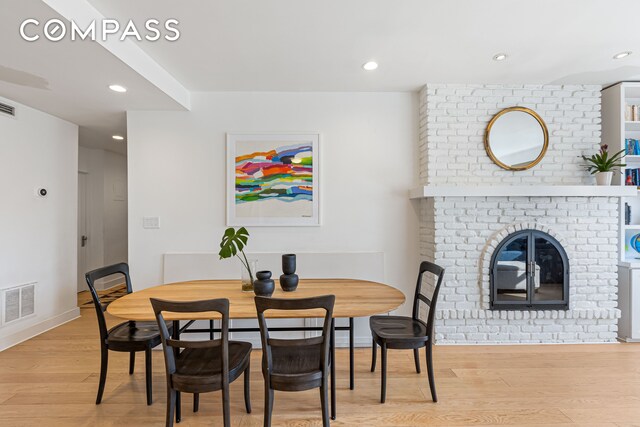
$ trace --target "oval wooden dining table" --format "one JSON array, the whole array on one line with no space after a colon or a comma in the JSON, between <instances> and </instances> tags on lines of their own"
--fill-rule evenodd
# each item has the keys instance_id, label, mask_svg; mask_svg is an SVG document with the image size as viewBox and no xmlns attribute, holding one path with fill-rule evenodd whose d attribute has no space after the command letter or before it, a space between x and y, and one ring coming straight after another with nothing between
<instances>
[{"instance_id":1,"label":"oval wooden dining table","mask_svg":"<svg viewBox=\"0 0 640 427\"><path fill-rule=\"evenodd\" d=\"M350 367L350 389L354 389L354 318L387 313L399 307L405 300L404 293L390 286L372 281L352 279L301 279L295 292L285 292L277 287L272 297L277 298L304 298L330 294L335 295L335 301L331 331L331 418L336 419L335 381L335 331L349 331ZM229 319L257 319L253 292L242 292L240 280L199 280L174 283L150 287L121 297L108 305L107 312L112 315L126 320L147 321L155 321L155 316L149 298L154 298L178 301L190 301L221 298L227 298L229 302ZM187 318L197 320L216 320L220 314L211 312L190 315L169 313L163 314L166 320L174 321L174 338L178 339L181 332L208 332L212 334L214 330L211 321L209 329L187 329L193 322L189 323L181 329L179 321ZM315 318L324 316L324 312L310 311L274 311L265 313L266 318ZM319 331L320 327L292 327L270 328L275 331ZM259 332L259 328L237 328L230 327L229 332ZM349 325L344 327L335 327L335 318L345 318L349 320ZM177 405L177 418L180 419Z\"/></svg>"}]
</instances>

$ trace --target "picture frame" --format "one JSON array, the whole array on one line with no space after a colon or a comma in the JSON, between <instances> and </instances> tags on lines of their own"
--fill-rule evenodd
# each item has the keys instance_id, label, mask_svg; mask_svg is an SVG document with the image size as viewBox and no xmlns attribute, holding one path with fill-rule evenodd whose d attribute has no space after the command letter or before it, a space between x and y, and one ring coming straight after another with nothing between
<instances>
[{"instance_id":1,"label":"picture frame","mask_svg":"<svg viewBox=\"0 0 640 427\"><path fill-rule=\"evenodd\" d=\"M226 211L227 226L320 226L320 133L226 133L227 149L227 178Z\"/></svg>"}]
</instances>

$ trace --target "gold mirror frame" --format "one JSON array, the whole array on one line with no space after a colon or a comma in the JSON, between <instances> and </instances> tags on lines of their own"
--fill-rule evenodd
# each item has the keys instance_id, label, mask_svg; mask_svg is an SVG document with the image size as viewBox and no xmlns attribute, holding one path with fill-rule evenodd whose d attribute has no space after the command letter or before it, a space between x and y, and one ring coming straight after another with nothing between
<instances>
[{"instance_id":1,"label":"gold mirror frame","mask_svg":"<svg viewBox=\"0 0 640 427\"><path fill-rule=\"evenodd\" d=\"M485 149L488 155L494 163L504 169L512 171L520 171L530 169L539 163L544 157L548 148L549 140L549 136L547 126L541 117L534 110L524 107L510 107L500 111L492 118L487 127L484 140ZM538 157L531 162L523 166L514 167L503 163L497 159L490 147L490 133L493 125L502 115L514 111L518 111L526 113L534 117L541 127L543 131L544 141L542 149Z\"/></svg>"}]
</instances>

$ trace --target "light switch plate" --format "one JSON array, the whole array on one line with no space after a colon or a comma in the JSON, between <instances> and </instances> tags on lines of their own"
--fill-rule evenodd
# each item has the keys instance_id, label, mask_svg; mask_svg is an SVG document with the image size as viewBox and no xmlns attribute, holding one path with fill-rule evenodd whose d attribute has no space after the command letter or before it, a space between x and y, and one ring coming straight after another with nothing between
<instances>
[{"instance_id":1,"label":"light switch plate","mask_svg":"<svg viewBox=\"0 0 640 427\"><path fill-rule=\"evenodd\" d=\"M143 228L148 229L159 229L160 227L160 221L159 217L143 217Z\"/></svg>"}]
</instances>

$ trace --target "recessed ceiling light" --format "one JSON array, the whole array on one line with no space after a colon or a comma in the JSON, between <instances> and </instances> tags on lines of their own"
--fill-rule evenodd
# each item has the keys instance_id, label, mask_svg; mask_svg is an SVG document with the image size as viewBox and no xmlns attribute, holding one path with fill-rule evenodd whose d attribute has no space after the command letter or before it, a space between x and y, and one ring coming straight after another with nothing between
<instances>
[{"instance_id":1,"label":"recessed ceiling light","mask_svg":"<svg viewBox=\"0 0 640 427\"><path fill-rule=\"evenodd\" d=\"M362 65L362 68L367 71L372 71L377 69L378 67L378 63L373 61L370 61Z\"/></svg>"},{"instance_id":2,"label":"recessed ceiling light","mask_svg":"<svg viewBox=\"0 0 640 427\"><path fill-rule=\"evenodd\" d=\"M113 84L109 86L109 90L110 89L113 91L121 93L127 92L127 88L123 86L117 84Z\"/></svg>"},{"instance_id":3,"label":"recessed ceiling light","mask_svg":"<svg viewBox=\"0 0 640 427\"><path fill-rule=\"evenodd\" d=\"M507 54L503 53L499 53L495 55L494 54L493 59L495 61L503 61L507 59Z\"/></svg>"},{"instance_id":4,"label":"recessed ceiling light","mask_svg":"<svg viewBox=\"0 0 640 427\"><path fill-rule=\"evenodd\" d=\"M121 141L124 140L124 137L119 135L114 135L111 137L115 140Z\"/></svg>"},{"instance_id":5,"label":"recessed ceiling light","mask_svg":"<svg viewBox=\"0 0 640 427\"><path fill-rule=\"evenodd\" d=\"M623 51L625 52L621 52L613 56L613 59L621 59L626 57L632 54L632 52L630 51Z\"/></svg>"}]
</instances>

